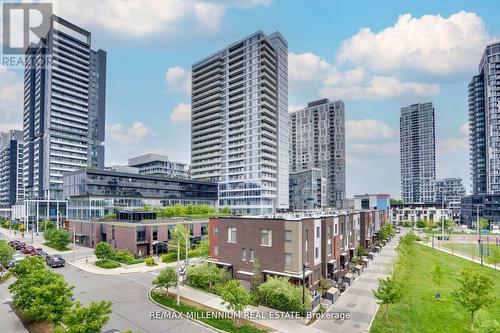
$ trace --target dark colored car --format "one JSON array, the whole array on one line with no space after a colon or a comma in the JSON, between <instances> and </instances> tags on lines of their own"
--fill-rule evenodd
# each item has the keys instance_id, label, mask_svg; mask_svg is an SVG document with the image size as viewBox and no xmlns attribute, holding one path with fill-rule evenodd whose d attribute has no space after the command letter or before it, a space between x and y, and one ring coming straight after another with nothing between
<instances>
[{"instance_id":1,"label":"dark colored car","mask_svg":"<svg viewBox=\"0 0 500 333\"><path fill-rule=\"evenodd\" d=\"M23 242L19 241L15 243L15 247L13 247L17 250L21 250L27 245Z\"/></svg>"},{"instance_id":2,"label":"dark colored car","mask_svg":"<svg viewBox=\"0 0 500 333\"><path fill-rule=\"evenodd\" d=\"M24 246L26 247L22 248L22 250L21 250L23 254L31 254L32 251L36 249L32 246Z\"/></svg>"},{"instance_id":3,"label":"dark colored car","mask_svg":"<svg viewBox=\"0 0 500 333\"><path fill-rule=\"evenodd\" d=\"M61 256L57 255L50 255L46 257L46 264L51 267L53 268L58 267L64 267L65 265L65 261Z\"/></svg>"},{"instance_id":4,"label":"dark colored car","mask_svg":"<svg viewBox=\"0 0 500 333\"><path fill-rule=\"evenodd\" d=\"M31 250L31 255L34 256L41 256L46 257L47 255L43 250L42 248L35 248L32 252Z\"/></svg>"},{"instance_id":5,"label":"dark colored car","mask_svg":"<svg viewBox=\"0 0 500 333\"><path fill-rule=\"evenodd\" d=\"M8 242L8 245L12 247L13 248L15 248L16 244L20 241L14 240L12 240Z\"/></svg>"}]
</instances>

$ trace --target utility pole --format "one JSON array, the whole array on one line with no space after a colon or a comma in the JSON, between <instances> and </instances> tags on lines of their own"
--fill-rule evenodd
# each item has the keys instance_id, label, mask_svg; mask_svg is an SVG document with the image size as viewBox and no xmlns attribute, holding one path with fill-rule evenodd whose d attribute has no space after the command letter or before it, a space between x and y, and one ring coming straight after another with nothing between
<instances>
[{"instance_id":1,"label":"utility pole","mask_svg":"<svg viewBox=\"0 0 500 333\"><path fill-rule=\"evenodd\" d=\"M442 202L442 214L441 218L442 226L441 243L441 248L445 248L443 247L444 235L444 210L445 198L443 195Z\"/></svg>"},{"instance_id":2,"label":"utility pole","mask_svg":"<svg viewBox=\"0 0 500 333\"><path fill-rule=\"evenodd\" d=\"M76 226L73 226L73 262L75 262L75 255L76 239Z\"/></svg>"},{"instance_id":3,"label":"utility pole","mask_svg":"<svg viewBox=\"0 0 500 333\"><path fill-rule=\"evenodd\" d=\"M178 238L177 245L177 260L177 292L176 301L177 306L180 306L180 271L179 267L180 255L180 241Z\"/></svg>"}]
</instances>

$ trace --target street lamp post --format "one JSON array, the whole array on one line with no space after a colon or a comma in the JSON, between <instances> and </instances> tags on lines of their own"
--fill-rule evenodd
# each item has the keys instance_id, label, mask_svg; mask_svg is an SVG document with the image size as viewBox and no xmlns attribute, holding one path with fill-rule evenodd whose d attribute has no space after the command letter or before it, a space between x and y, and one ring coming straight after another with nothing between
<instances>
[{"instance_id":1,"label":"street lamp post","mask_svg":"<svg viewBox=\"0 0 500 333\"><path fill-rule=\"evenodd\" d=\"M302 299L302 303L304 307L305 305L305 270L309 268L308 264L306 263L304 263L303 265L302 280L303 288Z\"/></svg>"}]
</instances>

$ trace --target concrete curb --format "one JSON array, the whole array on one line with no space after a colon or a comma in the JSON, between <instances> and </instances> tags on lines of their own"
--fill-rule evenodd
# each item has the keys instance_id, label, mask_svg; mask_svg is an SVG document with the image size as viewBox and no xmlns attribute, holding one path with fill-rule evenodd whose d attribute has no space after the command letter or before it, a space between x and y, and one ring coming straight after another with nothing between
<instances>
[{"instance_id":1,"label":"concrete curb","mask_svg":"<svg viewBox=\"0 0 500 333\"><path fill-rule=\"evenodd\" d=\"M205 323L199 320L192 318L191 318L176 310L168 307L155 301L151 296L152 290L153 292L154 287L152 287L148 290L147 295L148 299L153 303L158 306L165 309L176 313L180 315L184 318L188 320L192 321L200 325L210 329L217 332L223 333L227 333L227 332L216 328Z\"/></svg>"}]
</instances>

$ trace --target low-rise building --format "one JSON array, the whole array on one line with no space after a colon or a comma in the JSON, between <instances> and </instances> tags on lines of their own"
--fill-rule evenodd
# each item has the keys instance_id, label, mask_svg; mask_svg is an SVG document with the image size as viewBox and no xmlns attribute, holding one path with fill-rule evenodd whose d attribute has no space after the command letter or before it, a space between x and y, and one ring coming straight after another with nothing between
<instances>
[{"instance_id":1,"label":"low-rise building","mask_svg":"<svg viewBox=\"0 0 500 333\"><path fill-rule=\"evenodd\" d=\"M116 249L126 249L136 256L142 256L163 253L168 250L167 242L171 239L170 233L177 223L183 223L190 231L190 242L201 239L208 234L208 219L191 219L185 218L161 220L156 218L156 213L148 211L146 212L119 212L116 219L84 220L70 219L68 226L70 233L75 236L76 243L82 246L90 247L94 248L99 242L106 242L110 244Z\"/></svg>"},{"instance_id":2,"label":"low-rise building","mask_svg":"<svg viewBox=\"0 0 500 333\"><path fill-rule=\"evenodd\" d=\"M313 168L311 169L290 173L289 185L290 209L295 210L308 210L321 209L327 206L327 181L325 177L323 178L322 169L318 168Z\"/></svg>"},{"instance_id":3,"label":"low-rise building","mask_svg":"<svg viewBox=\"0 0 500 333\"><path fill-rule=\"evenodd\" d=\"M476 223L479 218L486 218L490 223L492 229L500 229L500 194L474 194L474 195L463 196L460 207L460 220L461 224L465 224L470 228L476 228Z\"/></svg>"},{"instance_id":4,"label":"low-rise building","mask_svg":"<svg viewBox=\"0 0 500 333\"><path fill-rule=\"evenodd\" d=\"M392 219L393 223L398 224L406 222L416 223L419 220L429 220L435 222L439 222L443 219L453 219L452 209L445 206L443 209L442 204L434 203L398 203L391 206L392 212Z\"/></svg>"},{"instance_id":5,"label":"low-rise building","mask_svg":"<svg viewBox=\"0 0 500 333\"><path fill-rule=\"evenodd\" d=\"M453 178L447 178L437 179L434 184L435 196L435 203L441 203L447 205L451 203L460 203L462 198L466 193L465 188L462 183L462 178L455 177Z\"/></svg>"},{"instance_id":6,"label":"low-rise building","mask_svg":"<svg viewBox=\"0 0 500 333\"><path fill-rule=\"evenodd\" d=\"M374 237L385 221L387 214L381 211L365 211L303 217L298 217L297 214L278 214L271 218L255 217L222 217L210 219L210 260L220 266L227 267L234 277L248 282L253 274L255 258L259 261L261 273L264 277L271 276L283 276L289 278L291 283L302 284L304 276L304 283L309 287L316 287L321 276L336 280L343 276L351 259L355 254L357 245L369 245L373 239L366 243L366 237ZM360 233L360 229L363 219L369 219L370 224L364 224L369 232ZM379 229L375 231L378 222Z\"/></svg>"},{"instance_id":7,"label":"low-rise building","mask_svg":"<svg viewBox=\"0 0 500 333\"><path fill-rule=\"evenodd\" d=\"M390 194L363 194L361 195L354 195L354 210L390 210Z\"/></svg>"},{"instance_id":8,"label":"low-rise building","mask_svg":"<svg viewBox=\"0 0 500 333\"><path fill-rule=\"evenodd\" d=\"M128 160L128 166L133 167L138 169L140 174L149 175L157 175L172 178L181 178L186 179L190 178L190 174L189 165L186 163L171 161L168 156L157 154L149 153L147 154L141 155Z\"/></svg>"},{"instance_id":9,"label":"low-rise building","mask_svg":"<svg viewBox=\"0 0 500 333\"><path fill-rule=\"evenodd\" d=\"M73 219L81 219L85 220L102 218L123 209L135 209L147 206L154 207L164 207L179 204L184 206L191 205L204 205L215 206L217 202L217 184L195 180L136 174L96 168L87 168L64 174L64 195L68 202L68 218Z\"/></svg>"}]
</instances>

